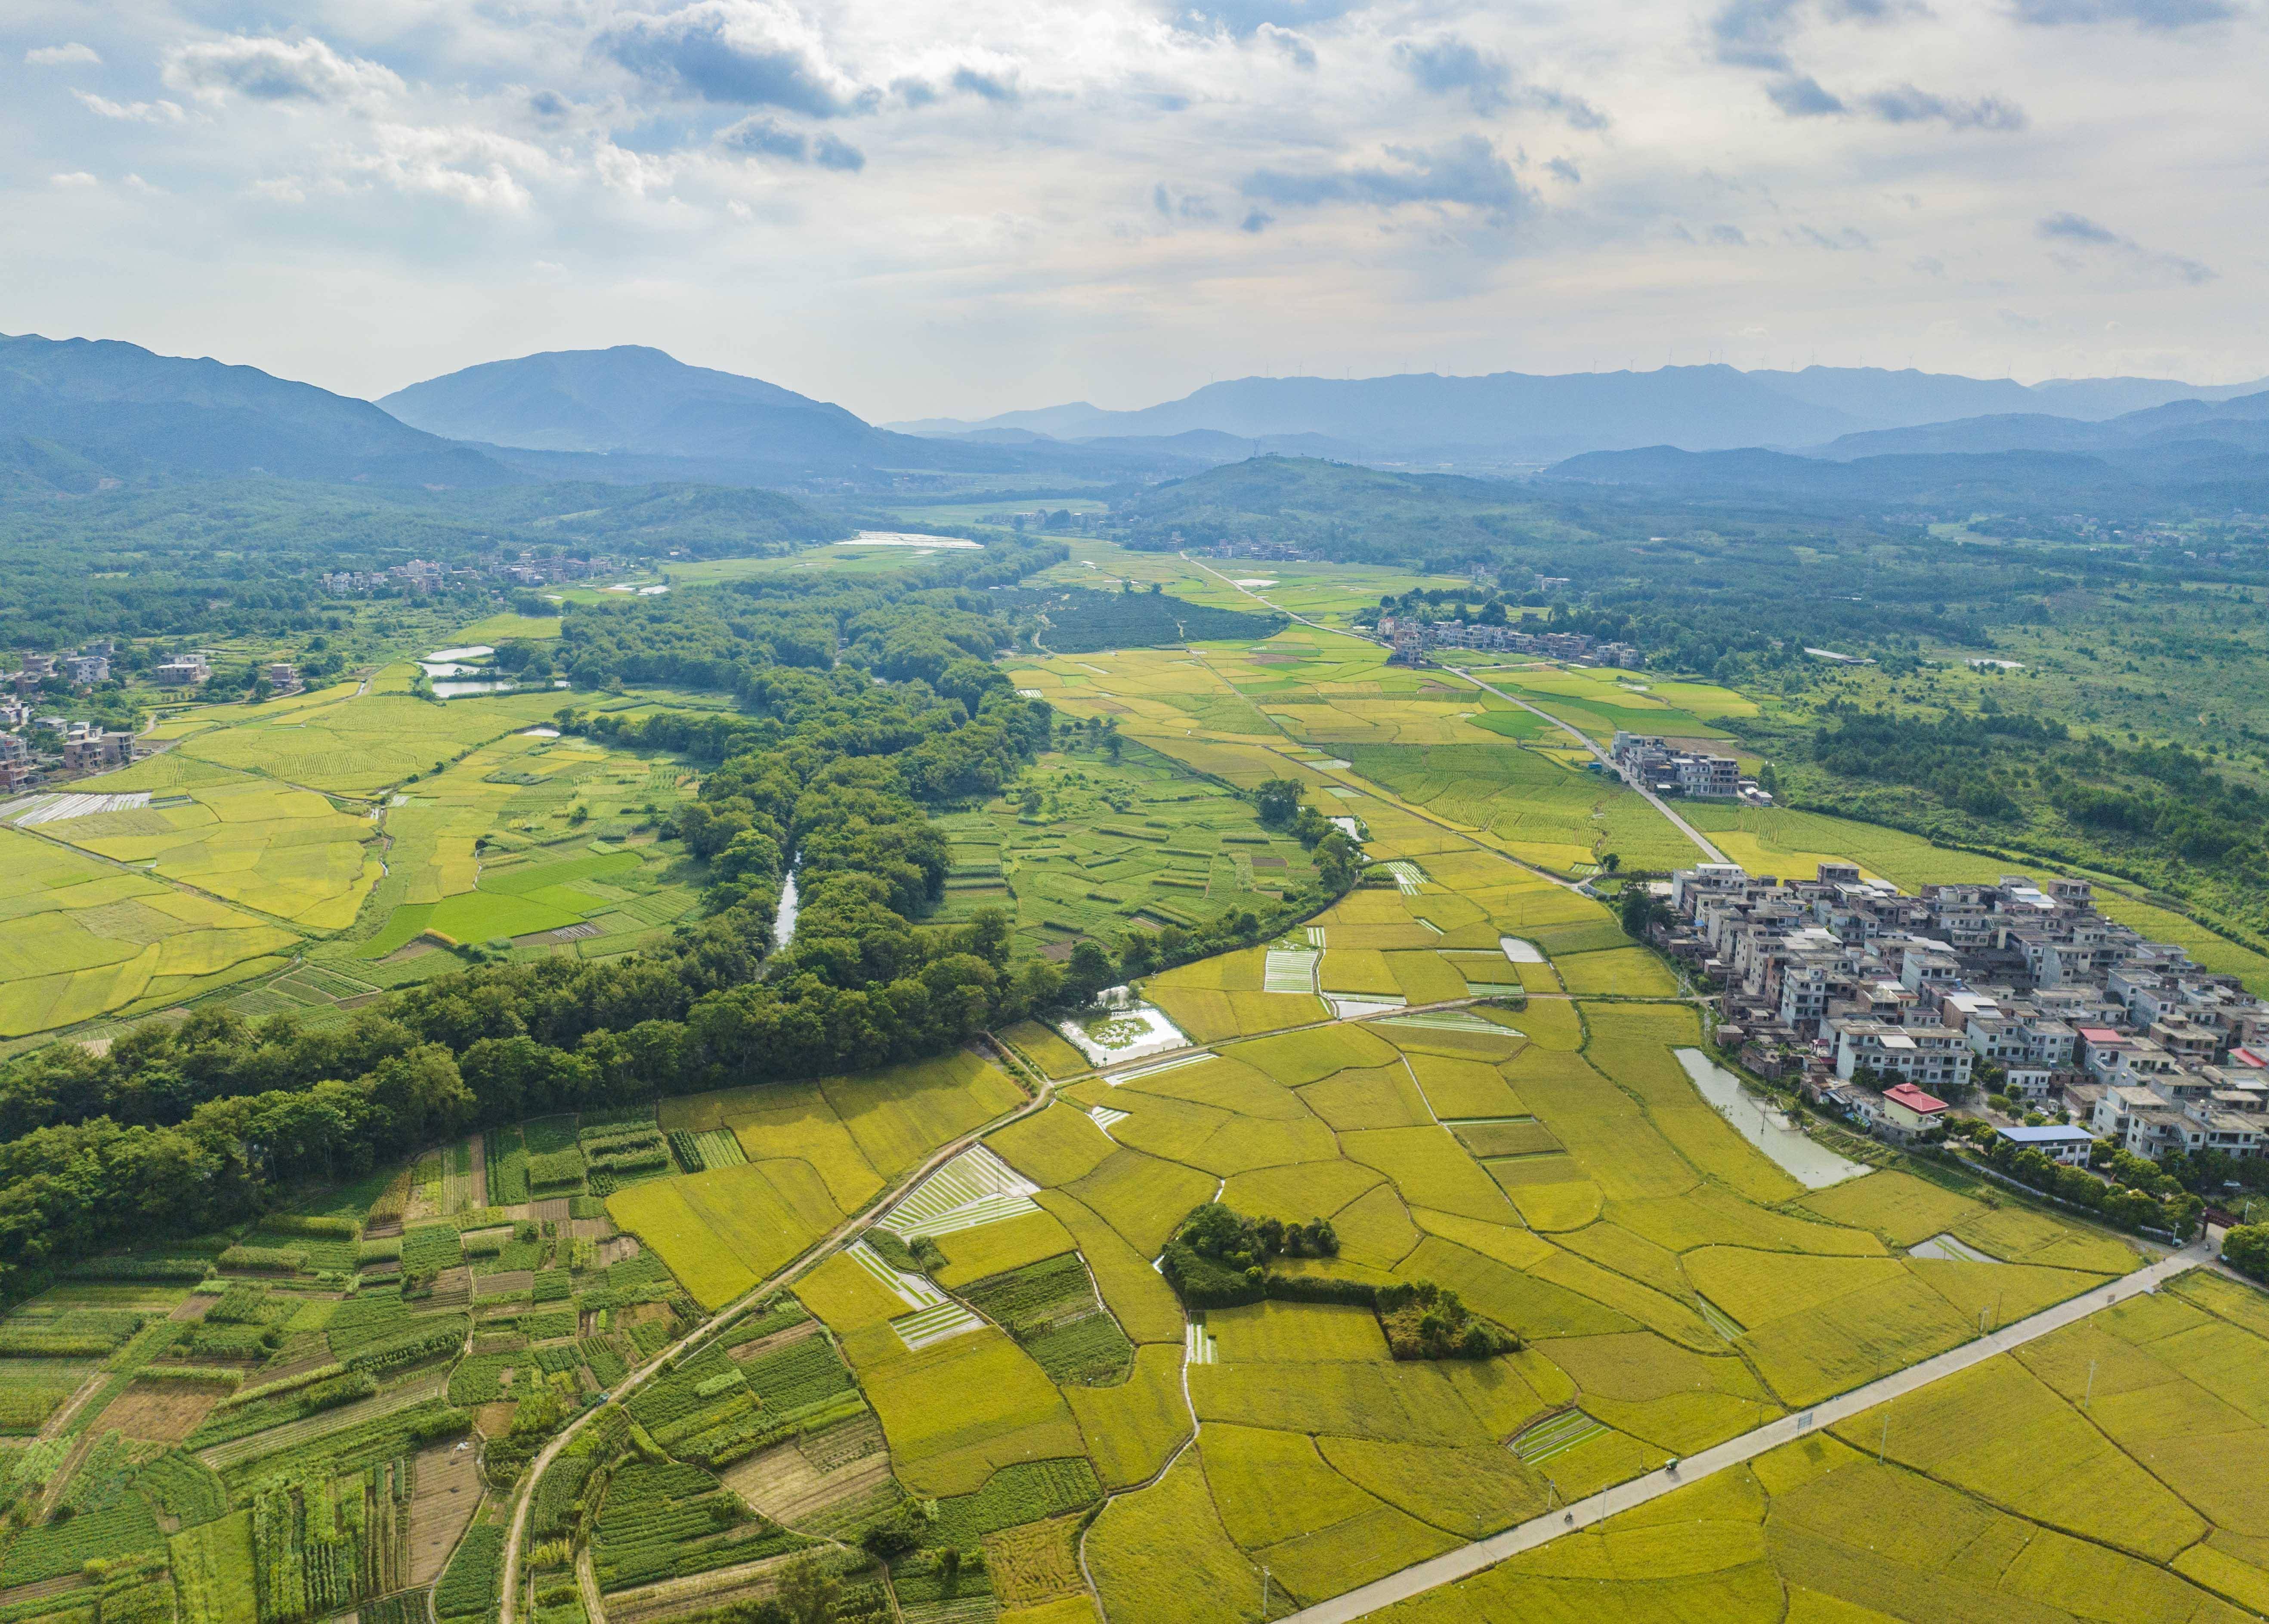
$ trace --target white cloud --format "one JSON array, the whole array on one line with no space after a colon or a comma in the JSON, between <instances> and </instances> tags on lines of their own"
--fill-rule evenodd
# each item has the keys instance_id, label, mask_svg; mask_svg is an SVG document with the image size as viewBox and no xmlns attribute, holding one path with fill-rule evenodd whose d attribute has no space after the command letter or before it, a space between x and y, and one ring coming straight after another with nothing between
<instances>
[{"instance_id":1,"label":"white cloud","mask_svg":"<svg viewBox=\"0 0 2269 1624\"><path fill-rule=\"evenodd\" d=\"M57 173L50 176L50 183L56 188L70 189L81 189L99 187L101 183L97 176L86 172Z\"/></svg>"},{"instance_id":2,"label":"white cloud","mask_svg":"<svg viewBox=\"0 0 2269 1624\"><path fill-rule=\"evenodd\" d=\"M2221 378L2269 373L2269 336L2246 299L2261 253L2229 178L2256 160L2262 0L1629 0L1616 7L1329 0L522 0L503 6L316 0L282 26L163 1L105 10L101 48L37 45L27 62L100 72L39 83L12 133L48 218L0 237L0 271L33 322L159 336L178 321L195 347L355 389L392 387L472 358L582 343L654 342L893 417L1083 399L1136 405L1241 372L1562 370L1628 353L1756 352L1745 328L1770 321L1770 345L1839 365L1915 349L1916 365L2070 374L2090 363L2051 346L2121 321L2121 343ZM162 227L121 244L61 193L72 183L128 197ZM369 291L373 314L359 327L278 317L333 284ZM2062 213L2106 225L2107 242L2036 227ZM2013 306L2044 321L2036 351L1998 314Z\"/></svg>"},{"instance_id":3,"label":"white cloud","mask_svg":"<svg viewBox=\"0 0 2269 1624\"><path fill-rule=\"evenodd\" d=\"M311 36L296 41L270 37L235 36L225 40L194 42L174 48L166 55L164 76L167 85L212 101L222 101L233 95L253 100L353 107L373 105L400 95L406 88L399 76L381 63L342 55L323 41Z\"/></svg>"},{"instance_id":4,"label":"white cloud","mask_svg":"<svg viewBox=\"0 0 2269 1624\"><path fill-rule=\"evenodd\" d=\"M78 100L98 115L113 120L157 124L181 122L187 116L178 103L164 100L144 102L122 103L85 92L75 92Z\"/></svg>"}]
</instances>

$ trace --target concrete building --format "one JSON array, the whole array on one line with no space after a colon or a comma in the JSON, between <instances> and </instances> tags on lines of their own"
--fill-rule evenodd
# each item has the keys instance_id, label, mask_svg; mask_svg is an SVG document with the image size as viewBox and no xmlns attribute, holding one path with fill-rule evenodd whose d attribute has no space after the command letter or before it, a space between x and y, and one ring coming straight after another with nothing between
<instances>
[{"instance_id":1,"label":"concrete building","mask_svg":"<svg viewBox=\"0 0 2269 1624\"><path fill-rule=\"evenodd\" d=\"M2063 1165L2087 1167L2095 1141L2094 1136L2081 1128L2061 1126L2013 1126L1996 1127L1995 1136L2018 1148L2036 1150Z\"/></svg>"},{"instance_id":2,"label":"concrete building","mask_svg":"<svg viewBox=\"0 0 2269 1624\"><path fill-rule=\"evenodd\" d=\"M1731 800L1739 798L1743 786L1736 758L1674 749L1661 737L1618 732L1612 742L1609 758L1632 786L1659 794L1687 795L1694 798Z\"/></svg>"}]
</instances>

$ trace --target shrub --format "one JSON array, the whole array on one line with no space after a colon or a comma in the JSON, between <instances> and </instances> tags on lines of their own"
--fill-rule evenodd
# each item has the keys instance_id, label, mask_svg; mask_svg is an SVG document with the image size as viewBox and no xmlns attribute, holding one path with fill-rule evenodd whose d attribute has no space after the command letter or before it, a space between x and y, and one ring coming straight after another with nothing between
<instances>
[{"instance_id":1,"label":"shrub","mask_svg":"<svg viewBox=\"0 0 2269 1624\"><path fill-rule=\"evenodd\" d=\"M2232 1267L2254 1279L2269 1282L2269 1224L2238 1225L2226 1231L2222 1246L2222 1259Z\"/></svg>"},{"instance_id":2,"label":"shrub","mask_svg":"<svg viewBox=\"0 0 2269 1624\"><path fill-rule=\"evenodd\" d=\"M222 1251L218 1261L223 1269L239 1269L273 1272L295 1273L304 1267L308 1255L303 1249L233 1245Z\"/></svg>"}]
</instances>

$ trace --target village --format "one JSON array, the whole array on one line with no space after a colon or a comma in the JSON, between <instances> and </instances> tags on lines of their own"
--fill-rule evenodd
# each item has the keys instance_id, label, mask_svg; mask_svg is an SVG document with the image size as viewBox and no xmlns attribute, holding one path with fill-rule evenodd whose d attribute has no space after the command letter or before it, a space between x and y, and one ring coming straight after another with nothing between
<instances>
[{"instance_id":1,"label":"village","mask_svg":"<svg viewBox=\"0 0 2269 1624\"><path fill-rule=\"evenodd\" d=\"M1973 1103L1998 1140L2066 1167L2098 1166L2113 1149L2162 1166L2177 1155L2207 1167L2262 1157L2269 1133L2269 1004L2196 963L2183 946L2154 940L2101 912L2089 881L2007 875L1991 884L1927 884L1913 896L1850 863L1822 862L1809 880L1752 875L1733 863L1702 863L1656 885L1668 908L1648 929L1655 944L1715 990L1719 1044L1756 1076L1795 1089L1807 1104L1896 1144L1944 1139L1955 1105Z\"/></svg>"}]
</instances>

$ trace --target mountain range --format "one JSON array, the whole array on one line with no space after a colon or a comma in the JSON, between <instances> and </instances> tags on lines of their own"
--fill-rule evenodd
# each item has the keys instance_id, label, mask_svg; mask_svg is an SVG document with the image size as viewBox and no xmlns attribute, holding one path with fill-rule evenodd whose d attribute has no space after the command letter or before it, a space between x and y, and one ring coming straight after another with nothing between
<instances>
[{"instance_id":1,"label":"mountain range","mask_svg":"<svg viewBox=\"0 0 2269 1624\"><path fill-rule=\"evenodd\" d=\"M464 486L509 483L516 476L482 454L411 427L375 406L246 366L163 356L119 342L0 336L0 490L77 491L155 477L211 478L263 474L292 478Z\"/></svg>"},{"instance_id":2,"label":"mountain range","mask_svg":"<svg viewBox=\"0 0 2269 1624\"><path fill-rule=\"evenodd\" d=\"M1282 437L1323 436L1358 459L1460 463L1545 462L1586 452L1668 444L1696 451L1752 447L1809 447L1849 435L1999 414L2028 414L2088 422L2180 400L2217 401L2269 388L2269 380L2226 387L2131 378L2053 380L2037 385L1887 369L1809 367L1800 372L1750 372L1717 365L1652 371L1544 375L1510 373L1473 377L1412 374L1359 380L1250 378L1210 385L1179 400L1132 411L1105 411L1083 402L969 422L934 418L890 425L903 432L958 439L1015 431L1081 444L1126 444L1209 431L1294 454L1304 447L1268 443Z\"/></svg>"},{"instance_id":3,"label":"mountain range","mask_svg":"<svg viewBox=\"0 0 2269 1624\"><path fill-rule=\"evenodd\" d=\"M1550 479L1696 494L1782 492L1797 499L2075 499L2165 498L2254 506L2269 447L2269 389L2131 379L2070 380L2038 385L1863 368L1748 373L1721 365L1602 374L1240 380L1133 413L1071 406L1013 414L943 434L934 419L918 435L872 425L844 408L755 379L684 364L651 347L556 351L480 365L413 385L372 403L215 360L168 358L119 342L0 336L0 490L49 493L161 480L264 476L403 486L472 487L565 482L887 491L914 480L1021 478L1134 488L1261 455L1506 473L1548 469Z\"/></svg>"}]
</instances>

